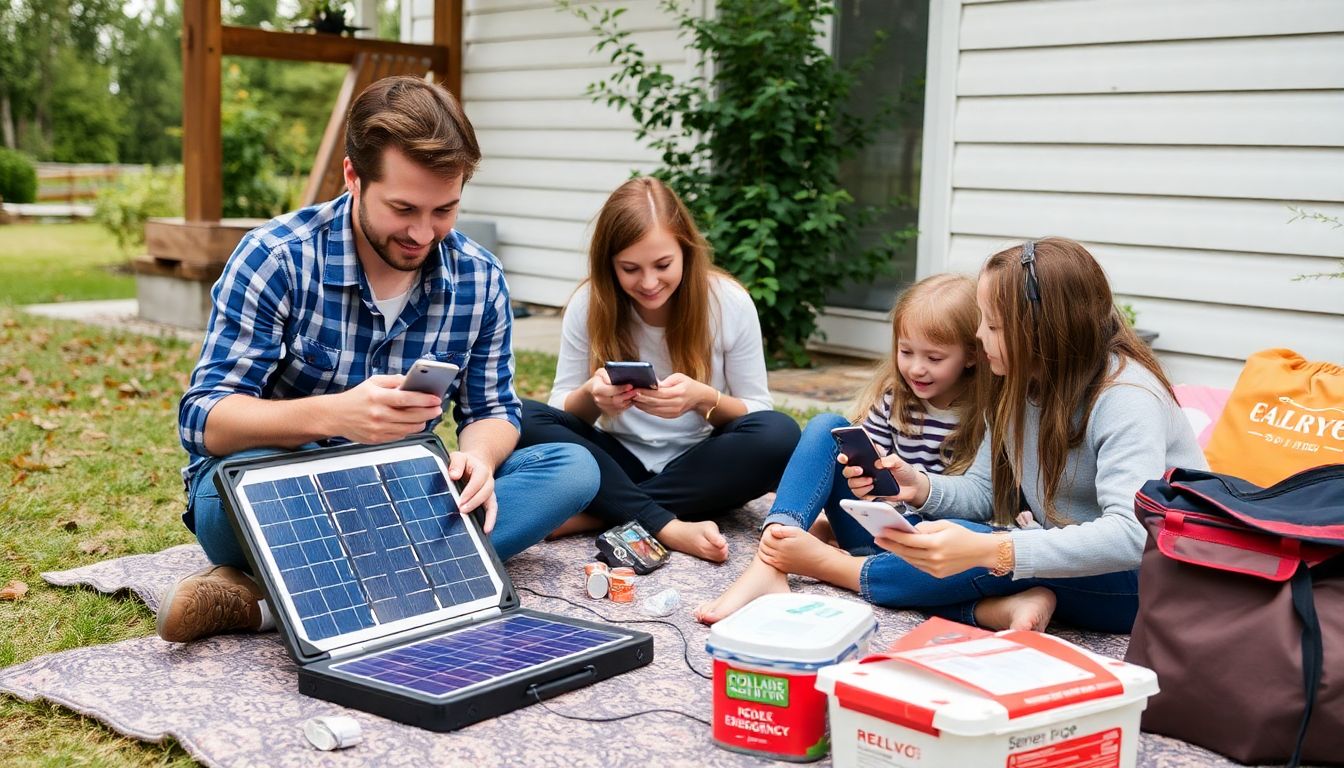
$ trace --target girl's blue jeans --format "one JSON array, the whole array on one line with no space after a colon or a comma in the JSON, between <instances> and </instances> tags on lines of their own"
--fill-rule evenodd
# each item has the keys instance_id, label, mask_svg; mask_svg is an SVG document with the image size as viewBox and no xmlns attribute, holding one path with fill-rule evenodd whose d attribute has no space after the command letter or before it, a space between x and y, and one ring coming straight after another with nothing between
<instances>
[{"instance_id":1,"label":"girl's blue jeans","mask_svg":"<svg viewBox=\"0 0 1344 768\"><path fill-rule=\"evenodd\" d=\"M844 467L836 462L838 450L829 430L850 424L843 416L827 413L813 418L808 424L780 482L775 501L762 527L777 523L809 529L824 509L840 547L854 555L865 557L860 579L860 596L874 604L895 608L912 608L974 626L974 610L979 599L1014 594L1042 585L1055 593L1057 604L1054 617L1077 628L1128 634L1137 612L1138 570L1083 577L1017 579L993 576L983 567L939 579L915 568L899 557L876 547L872 536L839 506L839 500L855 498L841 472ZM955 523L974 531L987 532L995 529L982 523L953 519ZM911 514L909 520L918 523L919 517Z\"/></svg>"},{"instance_id":2,"label":"girl's blue jeans","mask_svg":"<svg viewBox=\"0 0 1344 768\"><path fill-rule=\"evenodd\" d=\"M498 514L489 538L501 560L505 560L539 541L566 520L584 509L596 494L599 481L598 468L591 455L581 447L565 444L544 444L516 450L495 471L495 486ZM259 448L212 460L201 467L192 479L184 521L195 534L211 563L218 565L230 565L247 572L250 568L221 503L214 481L217 468L224 459L262 456L283 452L277 449Z\"/></svg>"}]
</instances>

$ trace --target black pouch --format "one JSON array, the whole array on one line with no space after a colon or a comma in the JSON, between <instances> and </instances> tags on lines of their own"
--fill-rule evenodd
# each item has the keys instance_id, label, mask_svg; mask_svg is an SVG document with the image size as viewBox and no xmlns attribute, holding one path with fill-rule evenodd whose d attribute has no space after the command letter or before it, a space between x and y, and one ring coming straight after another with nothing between
<instances>
[{"instance_id":1,"label":"black pouch","mask_svg":"<svg viewBox=\"0 0 1344 768\"><path fill-rule=\"evenodd\" d=\"M665 564L669 555L665 548L637 522L629 522L606 531L598 536L595 542L599 552L596 558L612 567L631 567L640 575L646 574Z\"/></svg>"}]
</instances>

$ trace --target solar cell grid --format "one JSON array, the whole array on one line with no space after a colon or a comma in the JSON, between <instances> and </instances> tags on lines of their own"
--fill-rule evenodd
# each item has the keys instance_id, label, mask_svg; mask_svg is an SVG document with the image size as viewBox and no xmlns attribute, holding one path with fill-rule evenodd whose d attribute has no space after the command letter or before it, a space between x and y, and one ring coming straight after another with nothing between
<instances>
[{"instance_id":1,"label":"solar cell grid","mask_svg":"<svg viewBox=\"0 0 1344 768\"><path fill-rule=\"evenodd\" d=\"M532 616L511 616L477 627L473 627L336 665L331 668L359 677L376 680L434 696L442 696L545 663L560 660L620 640L622 635Z\"/></svg>"},{"instance_id":2,"label":"solar cell grid","mask_svg":"<svg viewBox=\"0 0 1344 768\"><path fill-rule=\"evenodd\" d=\"M424 457L249 484L243 489L308 638L320 640L495 595L495 588L487 567L454 503L444 476L435 459Z\"/></svg>"}]
</instances>

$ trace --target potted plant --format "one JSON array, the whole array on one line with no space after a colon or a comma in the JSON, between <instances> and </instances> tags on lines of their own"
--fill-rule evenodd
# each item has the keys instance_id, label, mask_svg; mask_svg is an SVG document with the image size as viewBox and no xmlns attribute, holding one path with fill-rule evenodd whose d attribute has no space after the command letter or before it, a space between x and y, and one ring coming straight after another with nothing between
<instances>
[{"instance_id":1,"label":"potted plant","mask_svg":"<svg viewBox=\"0 0 1344 768\"><path fill-rule=\"evenodd\" d=\"M306 17L312 29L320 33L333 34L343 34L346 30L346 6L344 0L306 0L301 9L301 16Z\"/></svg>"},{"instance_id":2,"label":"potted plant","mask_svg":"<svg viewBox=\"0 0 1344 768\"><path fill-rule=\"evenodd\" d=\"M1118 304L1118 308L1127 323L1143 341L1151 347L1156 338L1159 336L1159 332L1142 329L1136 327L1137 312L1134 306L1130 303Z\"/></svg>"}]
</instances>

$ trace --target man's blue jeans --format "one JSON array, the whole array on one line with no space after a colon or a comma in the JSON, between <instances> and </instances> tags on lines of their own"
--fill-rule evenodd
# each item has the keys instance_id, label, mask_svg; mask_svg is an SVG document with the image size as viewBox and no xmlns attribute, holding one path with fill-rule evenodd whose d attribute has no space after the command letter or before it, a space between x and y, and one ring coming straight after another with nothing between
<instances>
[{"instance_id":1,"label":"man's blue jeans","mask_svg":"<svg viewBox=\"0 0 1344 768\"><path fill-rule=\"evenodd\" d=\"M915 568L899 557L876 547L872 536L839 506L840 499L855 498L841 472L844 467L835 461L839 452L829 430L850 423L838 414L822 414L809 421L780 482L775 501L763 525L777 523L809 529L824 509L840 546L852 554L866 557L860 576L860 595L871 603L894 608L913 608L974 626L974 605L982 598L1015 594L1040 585L1053 591L1058 599L1054 617L1072 626L1099 631L1129 633L1137 611L1138 570L1084 577L1018 579L993 576L983 567L940 579ZM974 531L987 532L995 529L982 523L952 519L955 523ZM911 514L908 519L917 523L921 519Z\"/></svg>"},{"instance_id":2,"label":"man's blue jeans","mask_svg":"<svg viewBox=\"0 0 1344 768\"><path fill-rule=\"evenodd\" d=\"M598 467L590 454L578 446L563 444L545 444L514 451L495 472L495 491L499 509L494 529L488 536L500 558L507 559L539 541L566 520L584 509L596 494L599 483ZM182 519L193 530L211 562L251 571L220 501L213 479L222 457L206 463L194 476L188 497L188 508ZM245 458L282 453L278 449L260 448L240 452L226 458Z\"/></svg>"}]
</instances>

